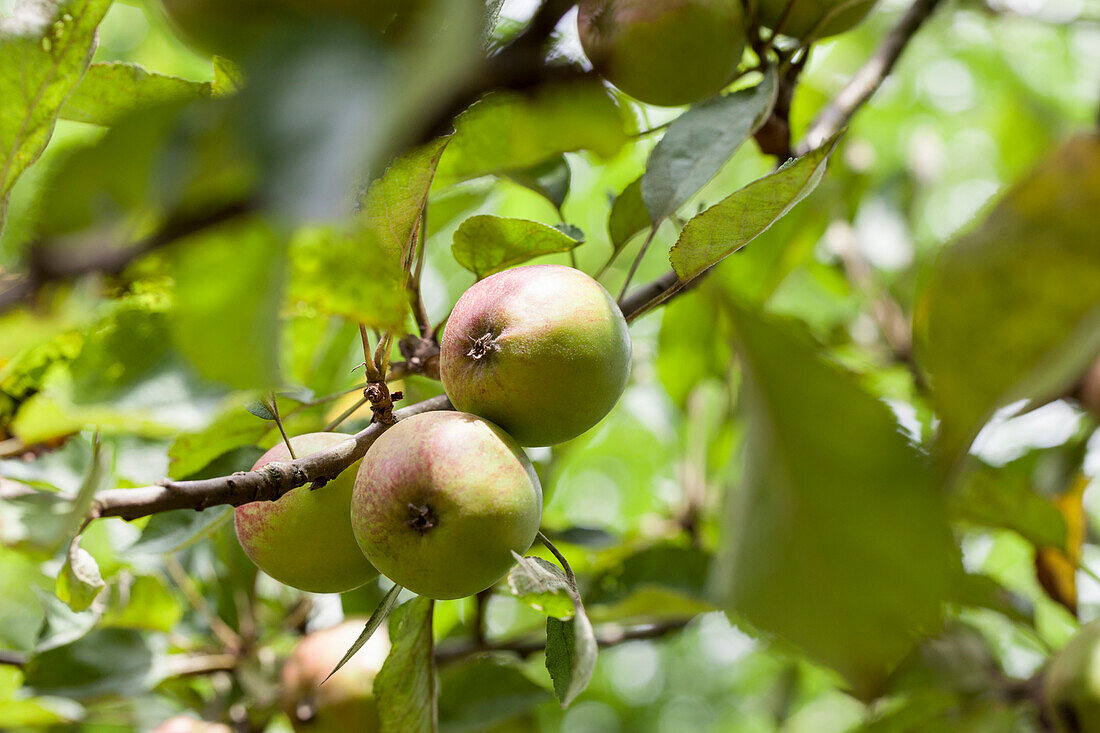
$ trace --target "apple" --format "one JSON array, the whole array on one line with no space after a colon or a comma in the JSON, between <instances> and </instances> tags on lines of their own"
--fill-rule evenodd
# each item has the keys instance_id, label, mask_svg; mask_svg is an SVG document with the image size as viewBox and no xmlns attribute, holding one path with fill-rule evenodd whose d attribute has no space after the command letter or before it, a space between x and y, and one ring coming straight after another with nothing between
<instances>
[{"instance_id":1,"label":"apple","mask_svg":"<svg viewBox=\"0 0 1100 733\"><path fill-rule=\"evenodd\" d=\"M1100 620L1085 625L1050 661L1043 675L1043 698L1047 716L1056 731L1060 733L1100 733Z\"/></svg>"},{"instance_id":2,"label":"apple","mask_svg":"<svg viewBox=\"0 0 1100 733\"><path fill-rule=\"evenodd\" d=\"M232 729L227 725L220 723L210 722L184 715L178 715L164 721L154 729L150 733L232 733Z\"/></svg>"},{"instance_id":3,"label":"apple","mask_svg":"<svg viewBox=\"0 0 1100 733\"><path fill-rule=\"evenodd\" d=\"M773 29L777 27L784 15L788 2L794 2L791 12L780 33L784 35L800 39L808 38L812 33L814 38L823 38L848 31L864 19L875 4L875 0L758 0L757 5L760 23L765 26Z\"/></svg>"},{"instance_id":4,"label":"apple","mask_svg":"<svg viewBox=\"0 0 1100 733\"><path fill-rule=\"evenodd\" d=\"M474 413L498 424L522 445L543 446L568 441L594 426L613 408L624 390L629 375L631 347L627 324L616 302L600 284L577 269L554 265L533 265L510 269L479 281L461 296L449 317L441 345L440 372L445 391L457 410Z\"/></svg>"},{"instance_id":5,"label":"apple","mask_svg":"<svg viewBox=\"0 0 1100 733\"><path fill-rule=\"evenodd\" d=\"M425 413L402 420L382 434L368 451L359 469L351 509L353 531L364 554L383 574L397 584L423 596L441 600L471 596L495 584L514 564L512 552L523 553L533 544L542 518L542 490L534 468L518 444L503 430L482 418L461 412L439 411Z\"/></svg>"},{"instance_id":6,"label":"apple","mask_svg":"<svg viewBox=\"0 0 1100 733\"><path fill-rule=\"evenodd\" d=\"M390 644L384 624L378 628L364 646L331 678L325 680L365 628L365 620L348 620L336 626L309 634L301 640L281 670L280 704L297 733L342 733L346 731L361 733L376 733L379 729L378 713L373 693L373 681L389 653Z\"/></svg>"},{"instance_id":7,"label":"apple","mask_svg":"<svg viewBox=\"0 0 1100 733\"><path fill-rule=\"evenodd\" d=\"M718 92L730 81L741 60L746 40L740 0L585 0L579 4L578 28L583 49L597 71L618 88L645 103L662 106L676 106L690 103Z\"/></svg>"},{"instance_id":8,"label":"apple","mask_svg":"<svg viewBox=\"0 0 1100 733\"><path fill-rule=\"evenodd\" d=\"M378 575L359 549L352 531L349 511L358 461L323 487L312 489L308 486L296 488L274 501L261 501L242 505L235 510L236 534L242 547L253 562L270 576L283 583L303 590L321 593L343 592L357 587ZM334 446L349 437L339 433L309 433L291 438L290 442L298 458ZM285 444L279 443L263 455L252 468L256 470L271 462L292 460Z\"/></svg>"}]
</instances>

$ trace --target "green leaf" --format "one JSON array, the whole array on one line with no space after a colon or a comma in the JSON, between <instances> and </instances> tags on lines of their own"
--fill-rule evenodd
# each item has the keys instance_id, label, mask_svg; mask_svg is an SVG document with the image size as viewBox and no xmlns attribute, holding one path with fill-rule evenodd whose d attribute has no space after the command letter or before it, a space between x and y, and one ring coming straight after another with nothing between
<instances>
[{"instance_id":1,"label":"green leaf","mask_svg":"<svg viewBox=\"0 0 1100 733\"><path fill-rule=\"evenodd\" d=\"M105 586L95 559L74 540L70 547L66 561L57 579L55 591L59 599L66 603L75 612L80 612L89 608L94 600Z\"/></svg>"},{"instance_id":2,"label":"green leaf","mask_svg":"<svg viewBox=\"0 0 1100 733\"><path fill-rule=\"evenodd\" d=\"M499 174L536 165L565 152L588 149L605 158L614 155L627 141L622 114L599 82L584 81L541 86L529 93L495 92L471 107L455 121L455 133L439 164L437 176L441 185L489 174Z\"/></svg>"},{"instance_id":3,"label":"green leaf","mask_svg":"<svg viewBox=\"0 0 1100 733\"><path fill-rule=\"evenodd\" d=\"M829 155L839 139L839 135L827 141L820 147L800 158L789 161L777 171L748 185L691 219L683 229L670 252L671 264L682 281L689 280L742 247L766 230L813 190L824 174Z\"/></svg>"},{"instance_id":4,"label":"green leaf","mask_svg":"<svg viewBox=\"0 0 1100 733\"><path fill-rule=\"evenodd\" d=\"M680 546L669 543L660 543L640 550L596 574L588 585L585 597L588 606L617 603L638 591L650 588L669 590L688 598L703 601L707 596L707 587L712 558L710 554L697 548Z\"/></svg>"},{"instance_id":5,"label":"green leaf","mask_svg":"<svg viewBox=\"0 0 1100 733\"><path fill-rule=\"evenodd\" d=\"M363 631L330 673L326 676L325 682L339 670L368 642L375 632L387 618L395 606L402 587L395 584L386 594L367 620Z\"/></svg>"},{"instance_id":6,"label":"green leaf","mask_svg":"<svg viewBox=\"0 0 1100 733\"><path fill-rule=\"evenodd\" d=\"M243 89L245 79L239 66L231 60L221 56L215 55L212 60L214 76L211 86L213 96L223 96L233 94Z\"/></svg>"},{"instance_id":7,"label":"green leaf","mask_svg":"<svg viewBox=\"0 0 1100 733\"><path fill-rule=\"evenodd\" d=\"M173 254L176 285L176 306L172 323L173 335L182 353L204 378L242 389L265 389L279 383L278 339L280 330L279 311L282 304L286 256L286 238L258 217L230 222L182 241Z\"/></svg>"},{"instance_id":8,"label":"green leaf","mask_svg":"<svg viewBox=\"0 0 1100 733\"><path fill-rule=\"evenodd\" d=\"M650 154L641 181L641 195L652 222L656 225L674 213L710 180L745 141L750 138L768 118L776 102L777 88L775 67L769 67L760 83L754 87L705 101L692 107L673 121Z\"/></svg>"},{"instance_id":9,"label":"green leaf","mask_svg":"<svg viewBox=\"0 0 1100 733\"><path fill-rule=\"evenodd\" d=\"M99 125L109 125L120 116L137 108L163 102L198 99L212 95L212 84L208 82L197 82L151 72L137 64L120 62L98 62L90 65L80 83L66 101L60 112L60 118Z\"/></svg>"},{"instance_id":10,"label":"green leaf","mask_svg":"<svg viewBox=\"0 0 1100 733\"><path fill-rule=\"evenodd\" d=\"M547 199L556 209L560 210L570 190L571 178L571 170L567 160L564 155L560 155L544 162L527 168L510 171L505 174L507 178L531 190Z\"/></svg>"},{"instance_id":11,"label":"green leaf","mask_svg":"<svg viewBox=\"0 0 1100 733\"><path fill-rule=\"evenodd\" d=\"M159 513L153 516L143 530L141 536L128 548L128 552L139 554L171 554L183 549L208 536L219 527L230 520L233 515L232 507L212 507L201 512L185 509Z\"/></svg>"},{"instance_id":12,"label":"green leaf","mask_svg":"<svg viewBox=\"0 0 1100 733\"><path fill-rule=\"evenodd\" d=\"M608 228L614 255L620 252L633 237L651 225L651 221L642 198L642 178L640 177L625 188L616 198L609 213Z\"/></svg>"},{"instance_id":13,"label":"green leaf","mask_svg":"<svg viewBox=\"0 0 1100 733\"><path fill-rule=\"evenodd\" d=\"M577 610L573 618L565 622L553 617L547 619L546 631L547 635L545 665L553 681L555 693L563 708L568 706L587 686L595 669L598 653L598 645L591 625L577 597Z\"/></svg>"},{"instance_id":14,"label":"green leaf","mask_svg":"<svg viewBox=\"0 0 1100 733\"><path fill-rule=\"evenodd\" d=\"M417 597L400 607L392 614L389 626L391 651L374 681L374 693L378 706L381 730L408 733L434 733L438 730L435 675L433 652L432 623L434 601L424 597Z\"/></svg>"},{"instance_id":15,"label":"green leaf","mask_svg":"<svg viewBox=\"0 0 1100 733\"><path fill-rule=\"evenodd\" d=\"M177 437L168 450L170 477L183 478L195 474L218 458L245 446L256 444L272 427L263 420L272 418L257 419L256 413L242 408L240 402L234 402L220 413L207 427L200 431L184 433ZM230 472L243 469L234 467ZM250 463L244 469L250 468Z\"/></svg>"},{"instance_id":16,"label":"green leaf","mask_svg":"<svg viewBox=\"0 0 1100 733\"><path fill-rule=\"evenodd\" d=\"M101 625L105 627L131 628L171 633L182 618L185 611L174 591L159 577L150 575L141 575L123 582L112 583L113 588L119 588L110 606L103 616Z\"/></svg>"},{"instance_id":17,"label":"green leaf","mask_svg":"<svg viewBox=\"0 0 1100 733\"><path fill-rule=\"evenodd\" d=\"M978 227L943 250L929 278L927 292L927 333L919 355L931 378L934 407L941 420L939 446L942 459L951 465L969 446L977 432L998 407L1023 399L1044 400L1063 393L1081 374L1100 348L1100 243L1094 222L1100 206L1100 137L1081 136L1064 145L1008 191Z\"/></svg>"},{"instance_id":18,"label":"green leaf","mask_svg":"<svg viewBox=\"0 0 1100 733\"><path fill-rule=\"evenodd\" d=\"M449 733L477 733L491 729L498 724L529 711L550 698L547 691L526 677L518 663L502 657L478 657L445 667L440 684L439 713L442 729Z\"/></svg>"},{"instance_id":19,"label":"green leaf","mask_svg":"<svg viewBox=\"0 0 1100 733\"><path fill-rule=\"evenodd\" d=\"M1067 529L1065 520L1053 502L1037 493L1032 487L1031 482L1035 461L1028 456L1001 467L994 467L978 462L968 466L965 474L960 478L951 498L952 515L973 524L1014 530L1038 547L1065 547Z\"/></svg>"},{"instance_id":20,"label":"green leaf","mask_svg":"<svg viewBox=\"0 0 1100 733\"><path fill-rule=\"evenodd\" d=\"M538 557L524 557L513 552L517 563L508 576L508 585L514 595L523 603L546 615L563 621L573 618L575 614L575 607L572 594L573 586L562 571L555 565Z\"/></svg>"},{"instance_id":21,"label":"green leaf","mask_svg":"<svg viewBox=\"0 0 1100 733\"><path fill-rule=\"evenodd\" d=\"M90 61L96 45L96 28L110 5L110 0L19 0L11 17L0 18L0 125L0 230L5 222L9 193L19 175L39 157L50 139L58 113L66 99L79 82Z\"/></svg>"},{"instance_id":22,"label":"green leaf","mask_svg":"<svg viewBox=\"0 0 1100 733\"><path fill-rule=\"evenodd\" d=\"M412 237L429 193L436 169L450 138L440 138L420 147L395 160L379 179L371 184L362 198L360 220L377 234L379 243L390 258L400 266L413 243Z\"/></svg>"},{"instance_id":23,"label":"green leaf","mask_svg":"<svg viewBox=\"0 0 1100 733\"><path fill-rule=\"evenodd\" d=\"M455 232L452 247L452 253L459 264L476 275L479 279L522 263L535 257L555 253L566 252L578 246L581 242L550 226L529 220L504 218L490 215L478 215L466 219Z\"/></svg>"},{"instance_id":24,"label":"green leaf","mask_svg":"<svg viewBox=\"0 0 1100 733\"><path fill-rule=\"evenodd\" d=\"M873 694L918 638L938 628L943 601L952 599L962 567L946 517L944 502L930 467L904 439L889 408L861 388L856 377L819 356L815 347L784 325L730 304L743 374L743 397L749 414L741 490L727 502L722 541L712 576L712 589L726 609L803 650L808 656L841 672L859 695Z\"/></svg>"},{"instance_id":25,"label":"green leaf","mask_svg":"<svg viewBox=\"0 0 1100 733\"><path fill-rule=\"evenodd\" d=\"M107 628L98 630L76 641L31 656L25 668L25 684L37 692L53 694L80 699L111 694L131 698L151 688L158 674L155 670L153 653L147 640L148 632L132 629Z\"/></svg>"},{"instance_id":26,"label":"green leaf","mask_svg":"<svg viewBox=\"0 0 1100 733\"><path fill-rule=\"evenodd\" d=\"M0 616L4 621L0 626L0 649L31 650L34 646L38 631L44 619L44 611L39 603L36 591L49 587L47 580L39 570L38 563L22 553L0 544L0 564L3 568L0 578Z\"/></svg>"},{"instance_id":27,"label":"green leaf","mask_svg":"<svg viewBox=\"0 0 1100 733\"><path fill-rule=\"evenodd\" d=\"M377 233L368 228L358 227L351 231L330 227L313 227L298 231L291 244L292 273L290 287L290 296L324 312L343 316L381 330L401 330L407 317L408 305L404 290L401 286L403 272L398 261L393 258Z\"/></svg>"}]
</instances>

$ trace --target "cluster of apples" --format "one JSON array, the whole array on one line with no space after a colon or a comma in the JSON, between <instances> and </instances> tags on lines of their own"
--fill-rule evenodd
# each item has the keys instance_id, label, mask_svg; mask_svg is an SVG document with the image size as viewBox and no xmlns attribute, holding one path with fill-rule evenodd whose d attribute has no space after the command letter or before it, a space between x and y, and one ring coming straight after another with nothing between
<instances>
[{"instance_id":1,"label":"cluster of apples","mask_svg":"<svg viewBox=\"0 0 1100 733\"><path fill-rule=\"evenodd\" d=\"M618 305L601 285L579 270L555 265L532 265L504 271L476 283L460 297L447 322L441 346L440 368L443 387L457 411L426 412L398 422L379 437L363 459L321 489L297 488L274 502L254 502L236 508L236 534L247 555L270 576L288 585L312 592L344 592L382 575L411 591L437 600L471 596L495 584L535 540L542 517L542 492L538 476L521 446L546 446L572 439L595 425L612 409L624 390L631 365L628 327ZM298 457L330 447L348 437L337 433L310 433L289 440ZM291 458L287 445L279 444L259 459L254 468Z\"/></svg>"}]
</instances>

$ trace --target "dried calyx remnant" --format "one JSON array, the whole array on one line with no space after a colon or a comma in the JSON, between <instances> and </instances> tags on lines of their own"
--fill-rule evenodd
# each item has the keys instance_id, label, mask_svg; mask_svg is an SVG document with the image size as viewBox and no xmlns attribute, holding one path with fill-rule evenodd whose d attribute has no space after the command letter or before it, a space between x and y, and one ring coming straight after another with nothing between
<instances>
[{"instance_id":1,"label":"dried calyx remnant","mask_svg":"<svg viewBox=\"0 0 1100 733\"><path fill-rule=\"evenodd\" d=\"M496 341L496 335L490 331L475 339L470 339L472 345L467 354L470 358L477 360L482 358L494 351L499 351L500 348Z\"/></svg>"},{"instance_id":2,"label":"dried calyx remnant","mask_svg":"<svg viewBox=\"0 0 1100 733\"><path fill-rule=\"evenodd\" d=\"M437 519L430 506L426 504L418 505L410 503L408 506L411 517L406 524L422 536L429 530L433 528L437 525Z\"/></svg>"}]
</instances>

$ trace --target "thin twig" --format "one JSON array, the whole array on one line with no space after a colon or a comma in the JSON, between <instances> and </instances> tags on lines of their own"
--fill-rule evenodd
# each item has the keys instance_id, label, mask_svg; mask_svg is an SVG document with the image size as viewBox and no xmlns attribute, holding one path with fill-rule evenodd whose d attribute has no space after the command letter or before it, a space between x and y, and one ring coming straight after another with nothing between
<instances>
[{"instance_id":1,"label":"thin twig","mask_svg":"<svg viewBox=\"0 0 1100 733\"><path fill-rule=\"evenodd\" d=\"M128 489L116 489L100 492L93 501L91 515L97 518L116 516L129 520L176 509L191 509L200 510L217 505L237 506L254 501L273 501L294 488L311 483L320 485L334 478L364 455L369 447L388 426L375 423L334 446L289 462L273 462L256 471L239 472L229 476L190 481L165 481L159 485ZM438 396L396 411L394 415L398 420L428 411L453 409L445 396Z\"/></svg>"},{"instance_id":2,"label":"thin twig","mask_svg":"<svg viewBox=\"0 0 1100 733\"><path fill-rule=\"evenodd\" d=\"M941 0L915 0L908 10L868 61L860 68L849 82L818 115L797 148L797 154L801 155L815 148L845 127L858 109L868 101L891 71L907 45L914 35L940 4Z\"/></svg>"},{"instance_id":3,"label":"thin twig","mask_svg":"<svg viewBox=\"0 0 1100 733\"><path fill-rule=\"evenodd\" d=\"M270 410L275 422L290 456L292 460L297 458L289 437L285 429L281 415L280 416L277 401L277 397L274 393L271 395Z\"/></svg>"},{"instance_id":4,"label":"thin twig","mask_svg":"<svg viewBox=\"0 0 1100 733\"><path fill-rule=\"evenodd\" d=\"M168 555L165 559L165 567L172 580L182 593L194 610L203 617L211 631L227 650L236 653L244 648L244 643L241 637L216 613L211 609L205 598L199 591L182 566L174 556Z\"/></svg>"},{"instance_id":5,"label":"thin twig","mask_svg":"<svg viewBox=\"0 0 1100 733\"><path fill-rule=\"evenodd\" d=\"M638 253L632 263L624 283L617 299L621 305L631 282L649 247L655 237L659 226L659 222L653 224L650 229Z\"/></svg>"},{"instance_id":6,"label":"thin twig","mask_svg":"<svg viewBox=\"0 0 1100 733\"><path fill-rule=\"evenodd\" d=\"M570 565L564 556L545 535L540 531L537 536L540 541L555 557L562 566L569 581L575 586L576 584L576 577Z\"/></svg>"}]
</instances>

